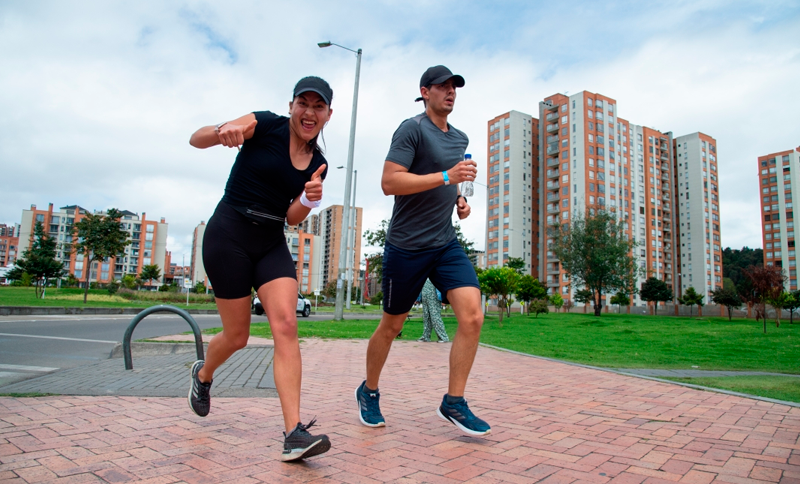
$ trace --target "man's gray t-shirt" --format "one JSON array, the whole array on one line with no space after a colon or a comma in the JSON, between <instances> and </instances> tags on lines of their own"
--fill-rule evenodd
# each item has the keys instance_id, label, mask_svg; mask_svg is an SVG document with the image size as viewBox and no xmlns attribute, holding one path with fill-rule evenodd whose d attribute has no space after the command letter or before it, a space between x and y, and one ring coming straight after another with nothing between
<instances>
[{"instance_id":1,"label":"man's gray t-shirt","mask_svg":"<svg viewBox=\"0 0 800 484\"><path fill-rule=\"evenodd\" d=\"M410 195L396 195L392 216L386 238L387 242L397 247L410 250L442 247L456 238L452 222L452 215L458 194L456 184L438 186L433 189ZM390 149L385 159L407 168L410 173L421 175L437 173L448 170L464 159L464 155L469 141L466 134L448 124L448 131L444 132L438 127L424 114L405 120L394 133Z\"/></svg>"}]
</instances>

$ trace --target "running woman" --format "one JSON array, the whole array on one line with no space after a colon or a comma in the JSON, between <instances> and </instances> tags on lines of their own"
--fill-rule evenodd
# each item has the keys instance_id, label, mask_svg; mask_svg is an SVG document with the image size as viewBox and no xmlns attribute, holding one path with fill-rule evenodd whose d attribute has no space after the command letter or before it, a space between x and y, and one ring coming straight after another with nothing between
<instances>
[{"instance_id":1,"label":"running woman","mask_svg":"<svg viewBox=\"0 0 800 484\"><path fill-rule=\"evenodd\" d=\"M295 267L284 236L284 224L295 225L303 221L312 209L321 205L322 183L327 173L327 162L317 141L322 130L332 115L331 102L333 93L328 83L319 77L305 77L296 84L289 107L289 118L266 111L250 113L231 121L201 128L191 136L190 145L202 149L218 145L240 148L228 179L224 194L207 226L203 241L203 262L212 285L223 328L210 342L205 360L196 361L191 370L191 387L188 398L191 409L201 417L208 415L210 408L210 390L215 370L233 354L247 345L250 327L251 289L255 289L264 308L274 340L274 378L283 414L285 427L282 461L294 461L329 451L330 441L326 435L312 435L307 431L316 421L303 425L300 419L300 401L302 364L298 336L296 310L298 287Z\"/></svg>"},{"instance_id":2,"label":"running woman","mask_svg":"<svg viewBox=\"0 0 800 484\"><path fill-rule=\"evenodd\" d=\"M458 329L451 348L448 391L436 411L437 415L468 434L478 436L490 433L490 426L471 412L464 397L465 387L477 350L483 319L480 302L480 287L473 266L459 243L451 220L454 206L460 220L470 216L470 206L458 190L459 182L475 180L477 170L475 161L464 159L469 137L446 121L452 111L456 97L456 89L464 86L465 80L442 65L426 69L420 80L420 99L425 105L425 112L404 121L394 133L390 149L385 161L381 183L385 195L395 195L394 208L386 239L383 260L384 313L378 327L369 341L366 360L366 379L355 391L361 424L372 427L386 426L380 410L378 385L380 376L395 336L402 330L406 316L428 277L451 305L458 321Z\"/></svg>"}]
</instances>

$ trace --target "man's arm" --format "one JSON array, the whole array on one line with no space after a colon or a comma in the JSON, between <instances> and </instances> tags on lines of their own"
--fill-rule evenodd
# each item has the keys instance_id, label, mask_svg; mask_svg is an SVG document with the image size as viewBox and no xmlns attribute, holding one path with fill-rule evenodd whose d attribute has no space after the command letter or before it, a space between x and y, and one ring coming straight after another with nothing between
<instances>
[{"instance_id":1,"label":"man's arm","mask_svg":"<svg viewBox=\"0 0 800 484\"><path fill-rule=\"evenodd\" d=\"M218 130L213 126L205 126L196 131L190 138L190 145L197 148L204 149L220 144L229 147L237 147L243 144L245 140L252 139L257 122L254 114L250 113L237 119L227 122Z\"/></svg>"},{"instance_id":2,"label":"man's arm","mask_svg":"<svg viewBox=\"0 0 800 484\"><path fill-rule=\"evenodd\" d=\"M408 195L423 192L445 184L442 172L423 175L412 174L402 165L386 159L381 182L382 189L385 195ZM474 181L477 173L477 163L473 160L463 160L447 171L449 184L456 184L466 181Z\"/></svg>"}]
</instances>

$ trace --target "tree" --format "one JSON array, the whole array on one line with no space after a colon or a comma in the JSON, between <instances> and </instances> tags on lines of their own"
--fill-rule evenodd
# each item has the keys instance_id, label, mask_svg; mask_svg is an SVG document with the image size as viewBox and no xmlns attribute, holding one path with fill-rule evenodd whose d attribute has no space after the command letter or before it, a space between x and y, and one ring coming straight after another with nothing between
<instances>
[{"instance_id":1,"label":"tree","mask_svg":"<svg viewBox=\"0 0 800 484\"><path fill-rule=\"evenodd\" d=\"M368 246L380 248L380 250L370 255L366 256L368 270L368 274L374 275L379 284L382 280L382 270L383 254L389 222L384 219L376 230L365 230L364 237Z\"/></svg>"},{"instance_id":2,"label":"tree","mask_svg":"<svg viewBox=\"0 0 800 484\"><path fill-rule=\"evenodd\" d=\"M68 287L78 287L79 281L72 273L68 273L64 282L64 284Z\"/></svg>"},{"instance_id":3,"label":"tree","mask_svg":"<svg viewBox=\"0 0 800 484\"><path fill-rule=\"evenodd\" d=\"M655 302L655 313L657 313L658 302L665 302L673 299L673 293L665 282L654 277L650 277L641 285L640 295L641 299L650 302Z\"/></svg>"},{"instance_id":4,"label":"tree","mask_svg":"<svg viewBox=\"0 0 800 484\"><path fill-rule=\"evenodd\" d=\"M563 307L565 311L566 312L570 312L570 311L575 305L573 301L569 299L565 299L563 303Z\"/></svg>"},{"instance_id":5,"label":"tree","mask_svg":"<svg viewBox=\"0 0 800 484\"><path fill-rule=\"evenodd\" d=\"M630 299L627 294L622 291L619 291L610 299L610 303L618 305L618 315L621 311L621 306L626 304L626 306L630 305Z\"/></svg>"},{"instance_id":6,"label":"tree","mask_svg":"<svg viewBox=\"0 0 800 484\"><path fill-rule=\"evenodd\" d=\"M564 304L564 300L560 294L556 293L555 293L549 297L551 304L555 307L556 311L557 313Z\"/></svg>"},{"instance_id":7,"label":"tree","mask_svg":"<svg viewBox=\"0 0 800 484\"><path fill-rule=\"evenodd\" d=\"M729 322L732 318L732 313L733 309L741 306L743 302L736 290L732 288L720 288L722 289L717 289L711 292L711 300L716 304L724 306L727 308L729 316Z\"/></svg>"},{"instance_id":8,"label":"tree","mask_svg":"<svg viewBox=\"0 0 800 484\"><path fill-rule=\"evenodd\" d=\"M791 292L792 298L791 303L785 307L789 311L790 315L790 324L793 324L793 315L794 311L800 308L800 290L796 290Z\"/></svg>"},{"instance_id":9,"label":"tree","mask_svg":"<svg viewBox=\"0 0 800 484\"><path fill-rule=\"evenodd\" d=\"M92 264L97 261L103 261L122 253L127 245L131 243L128 233L122 230L120 223L121 212L114 208L110 208L105 214L89 214L73 225L72 234L79 241L71 247L75 252L84 254L86 275L86 286L84 294L84 304L87 301Z\"/></svg>"},{"instance_id":10,"label":"tree","mask_svg":"<svg viewBox=\"0 0 800 484\"><path fill-rule=\"evenodd\" d=\"M155 264L151 264L149 265L144 265L141 272L139 276L142 280L149 282L152 286L152 281L161 278L161 272L159 266Z\"/></svg>"},{"instance_id":11,"label":"tree","mask_svg":"<svg viewBox=\"0 0 800 484\"><path fill-rule=\"evenodd\" d=\"M728 278L734 283L735 287L740 293L743 292L742 284L747 282L747 278L744 272L751 266L758 266L763 265L763 250L759 248L753 249L744 246L741 250L728 248L724 249L722 254L723 274L723 278Z\"/></svg>"},{"instance_id":12,"label":"tree","mask_svg":"<svg viewBox=\"0 0 800 484\"><path fill-rule=\"evenodd\" d=\"M576 301L584 305L584 313L586 312L586 308L589 302L593 301L593 293L589 290L584 288L577 291L574 297L575 301Z\"/></svg>"},{"instance_id":13,"label":"tree","mask_svg":"<svg viewBox=\"0 0 800 484\"><path fill-rule=\"evenodd\" d=\"M515 292L519 277L519 273L508 267L499 268L495 267L487 269L480 274L479 280L482 292L488 297L495 296L498 298L499 318L499 326L502 327L503 311L508 305L509 296Z\"/></svg>"},{"instance_id":14,"label":"tree","mask_svg":"<svg viewBox=\"0 0 800 484\"><path fill-rule=\"evenodd\" d=\"M322 292L322 294L326 299L330 298L331 299L335 299L336 297L336 281L332 280L325 286Z\"/></svg>"},{"instance_id":15,"label":"tree","mask_svg":"<svg viewBox=\"0 0 800 484\"><path fill-rule=\"evenodd\" d=\"M530 308L534 313L537 319L539 314L548 314L549 312L548 302L546 300L538 299L532 302Z\"/></svg>"},{"instance_id":16,"label":"tree","mask_svg":"<svg viewBox=\"0 0 800 484\"><path fill-rule=\"evenodd\" d=\"M528 316L530 313L530 302L534 300L546 297L547 290L545 286L540 283L537 279L530 275L522 275L519 279L516 290L515 295L518 300L524 302L526 305Z\"/></svg>"},{"instance_id":17,"label":"tree","mask_svg":"<svg viewBox=\"0 0 800 484\"><path fill-rule=\"evenodd\" d=\"M127 274L122 277L121 282L122 286L130 290L132 290L137 285L135 276L131 274Z\"/></svg>"},{"instance_id":18,"label":"tree","mask_svg":"<svg viewBox=\"0 0 800 484\"><path fill-rule=\"evenodd\" d=\"M563 269L568 273L573 285L582 286L591 291L594 297L595 316L600 316L601 312L603 294L619 290L633 291L637 268L632 250L638 245L633 241L628 239L624 230L624 222L615 218L614 214L602 210L594 214L575 216L568 225L553 225L548 232L554 241L549 247L559 260Z\"/></svg>"},{"instance_id":19,"label":"tree","mask_svg":"<svg viewBox=\"0 0 800 484\"><path fill-rule=\"evenodd\" d=\"M518 274L523 275L526 263L523 258L510 257L504 265L505 267L509 267L516 271Z\"/></svg>"},{"instance_id":20,"label":"tree","mask_svg":"<svg viewBox=\"0 0 800 484\"><path fill-rule=\"evenodd\" d=\"M194 289L196 293L200 294L205 293L206 290L206 286L204 281L198 281L195 285Z\"/></svg>"},{"instance_id":21,"label":"tree","mask_svg":"<svg viewBox=\"0 0 800 484\"><path fill-rule=\"evenodd\" d=\"M678 302L683 305L686 305L690 307L690 316L692 316L692 307L695 305L702 306L703 302L704 296L696 292L692 285L684 292L683 296L678 298Z\"/></svg>"},{"instance_id":22,"label":"tree","mask_svg":"<svg viewBox=\"0 0 800 484\"><path fill-rule=\"evenodd\" d=\"M17 260L14 268L7 274L7 278L21 281L23 274L28 274L34 282L36 298L42 298L43 290L50 278L62 278L64 273L63 264L56 259L56 251L57 241L47 235L41 222L36 222L34 229L34 236L31 246L23 252Z\"/></svg>"},{"instance_id":23,"label":"tree","mask_svg":"<svg viewBox=\"0 0 800 484\"><path fill-rule=\"evenodd\" d=\"M756 307L756 320L763 317L763 330L766 334L766 304L777 299L777 298L783 290L785 277L781 268L774 266L753 265L745 269L744 273L747 281L742 283L742 287L745 291L741 294L744 300Z\"/></svg>"},{"instance_id":24,"label":"tree","mask_svg":"<svg viewBox=\"0 0 800 484\"><path fill-rule=\"evenodd\" d=\"M794 298L791 293L785 291L781 291L777 296L769 300L769 302L775 310L776 323L776 327L780 327L780 322L782 310L788 306L793 303Z\"/></svg>"}]
</instances>

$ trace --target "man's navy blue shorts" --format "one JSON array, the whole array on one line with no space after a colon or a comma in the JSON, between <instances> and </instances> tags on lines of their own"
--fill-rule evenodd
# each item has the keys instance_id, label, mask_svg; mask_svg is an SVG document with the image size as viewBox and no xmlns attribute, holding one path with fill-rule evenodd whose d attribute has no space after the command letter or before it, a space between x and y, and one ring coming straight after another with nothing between
<instances>
[{"instance_id":1,"label":"man's navy blue shorts","mask_svg":"<svg viewBox=\"0 0 800 484\"><path fill-rule=\"evenodd\" d=\"M398 315L409 312L428 278L442 294L444 303L447 303L446 296L448 290L463 287L480 287L473 265L458 241L454 240L442 247L431 249L407 250L392 245L387 242L384 247L382 284L384 311L389 314Z\"/></svg>"}]
</instances>

